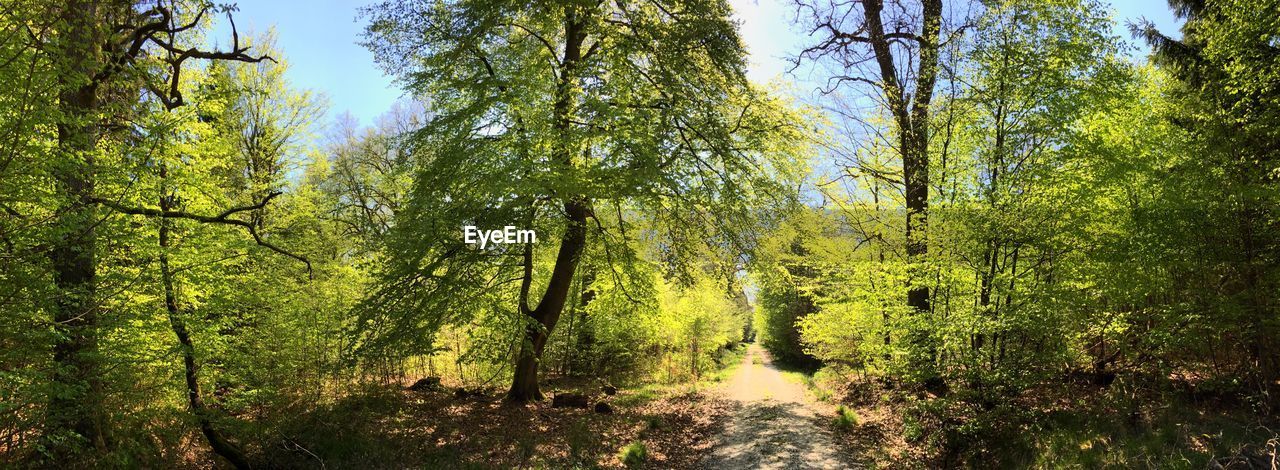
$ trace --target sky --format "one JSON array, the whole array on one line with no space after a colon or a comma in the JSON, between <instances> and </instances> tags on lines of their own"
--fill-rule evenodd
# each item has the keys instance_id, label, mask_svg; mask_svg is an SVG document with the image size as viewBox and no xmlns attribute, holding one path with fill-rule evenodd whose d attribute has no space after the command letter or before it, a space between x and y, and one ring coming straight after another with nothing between
<instances>
[{"instance_id":1,"label":"sky","mask_svg":"<svg viewBox=\"0 0 1280 470\"><path fill-rule=\"evenodd\" d=\"M371 54L360 45L364 24L358 17L359 8L373 2L369 0L240 0L235 18L241 34L275 28L278 45L289 67L287 75L295 88L314 90L327 96L330 104L328 114L319 122L331 122L342 113L348 113L363 125L370 125L404 95L391 77L385 76L375 63ZM790 65L785 58L805 45L804 35L790 24L794 14L791 0L730 0L740 24L740 32L751 56L748 74L753 81L764 83L784 75ZM1118 21L1116 35L1131 41L1125 22L1146 18L1167 34L1176 33L1178 25L1164 0L1114 0L1115 17ZM224 23L214 31L222 45L229 43L229 31ZM1144 57L1148 50L1144 46L1134 50L1135 57Z\"/></svg>"}]
</instances>

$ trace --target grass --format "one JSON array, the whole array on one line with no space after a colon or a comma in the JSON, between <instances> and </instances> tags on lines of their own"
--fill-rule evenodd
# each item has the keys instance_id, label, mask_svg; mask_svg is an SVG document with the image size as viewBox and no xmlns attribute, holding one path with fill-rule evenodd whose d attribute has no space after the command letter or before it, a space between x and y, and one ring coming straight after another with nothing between
<instances>
[{"instance_id":1,"label":"grass","mask_svg":"<svg viewBox=\"0 0 1280 470\"><path fill-rule=\"evenodd\" d=\"M836 415L832 421L833 426L838 430L847 431L851 430L859 424L860 418L856 412L842 404L836 407Z\"/></svg>"},{"instance_id":2,"label":"grass","mask_svg":"<svg viewBox=\"0 0 1280 470\"><path fill-rule=\"evenodd\" d=\"M628 468L639 468L648 458L648 450L646 445L640 441L634 441L619 450L618 457L621 462Z\"/></svg>"},{"instance_id":3,"label":"grass","mask_svg":"<svg viewBox=\"0 0 1280 470\"><path fill-rule=\"evenodd\" d=\"M1059 412L1047 419L1045 429L1033 437L1024 459L1033 466L1040 467L1062 463L1087 468L1150 465L1171 468L1207 468L1216 459L1249 454L1264 448L1268 439L1277 437L1264 426L1253 427L1235 417L1196 409L1189 405L1181 407L1168 407L1145 423L1137 424L1075 412Z\"/></svg>"},{"instance_id":4,"label":"grass","mask_svg":"<svg viewBox=\"0 0 1280 470\"><path fill-rule=\"evenodd\" d=\"M632 407L644 405L661 397L671 387L658 384L648 384L643 386L626 390L628 393L619 394L613 401L615 405L626 407Z\"/></svg>"},{"instance_id":5,"label":"grass","mask_svg":"<svg viewBox=\"0 0 1280 470\"><path fill-rule=\"evenodd\" d=\"M831 400L832 396L831 392L824 388L820 387L814 387L813 390L816 399L822 402L828 402Z\"/></svg>"},{"instance_id":6,"label":"grass","mask_svg":"<svg viewBox=\"0 0 1280 470\"><path fill-rule=\"evenodd\" d=\"M816 372L812 372L802 369L797 369L783 368L780 372L787 380L804 385L813 395L815 399L821 402L829 402L833 397L833 393L826 383L822 380L825 376L822 369Z\"/></svg>"},{"instance_id":7,"label":"grass","mask_svg":"<svg viewBox=\"0 0 1280 470\"><path fill-rule=\"evenodd\" d=\"M704 374L696 381L691 380L688 376L683 376L681 380L671 381L665 381L659 378L639 386L625 388L626 392L613 399L615 404L625 407L642 406L657 399L675 394L697 393L701 389L726 380L733 376L744 361L747 349L746 343L738 343L731 346L720 349L714 363L715 369Z\"/></svg>"},{"instance_id":8,"label":"grass","mask_svg":"<svg viewBox=\"0 0 1280 470\"><path fill-rule=\"evenodd\" d=\"M812 382L811 376L805 372L785 369L780 369L781 375L787 380L791 382L805 385L806 387L810 387Z\"/></svg>"},{"instance_id":9,"label":"grass","mask_svg":"<svg viewBox=\"0 0 1280 470\"><path fill-rule=\"evenodd\" d=\"M647 415L643 418L645 423L645 430L661 430L664 426L664 422L661 416L653 415Z\"/></svg>"},{"instance_id":10,"label":"grass","mask_svg":"<svg viewBox=\"0 0 1280 470\"><path fill-rule=\"evenodd\" d=\"M747 348L746 343L740 343L735 346L723 349L717 361L720 366L716 371L705 376L705 380L712 382L721 382L727 379L733 375L741 365L746 354Z\"/></svg>"}]
</instances>

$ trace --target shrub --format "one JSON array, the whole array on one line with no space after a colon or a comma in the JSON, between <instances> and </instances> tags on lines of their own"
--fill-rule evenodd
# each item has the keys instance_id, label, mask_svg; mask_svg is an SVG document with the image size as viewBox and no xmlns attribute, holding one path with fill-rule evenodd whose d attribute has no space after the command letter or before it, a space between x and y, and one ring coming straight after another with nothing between
<instances>
[{"instance_id":1,"label":"shrub","mask_svg":"<svg viewBox=\"0 0 1280 470\"><path fill-rule=\"evenodd\" d=\"M919 442L925 435L925 431L923 426L918 420L911 416L905 416L903 422L903 437L908 442Z\"/></svg>"}]
</instances>

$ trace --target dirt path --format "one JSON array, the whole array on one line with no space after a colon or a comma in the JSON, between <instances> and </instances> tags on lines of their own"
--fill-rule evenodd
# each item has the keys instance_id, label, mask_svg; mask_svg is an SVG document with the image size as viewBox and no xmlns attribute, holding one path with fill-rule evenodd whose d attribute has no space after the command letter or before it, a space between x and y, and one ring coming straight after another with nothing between
<instances>
[{"instance_id":1,"label":"dirt path","mask_svg":"<svg viewBox=\"0 0 1280 470\"><path fill-rule=\"evenodd\" d=\"M788 379L773 364L767 352L757 345L751 344L742 364L733 377L716 390L719 395L740 405L709 455L703 462L705 468L802 469L850 468L837 452L829 427L825 425L826 416L819 413L803 384Z\"/></svg>"}]
</instances>

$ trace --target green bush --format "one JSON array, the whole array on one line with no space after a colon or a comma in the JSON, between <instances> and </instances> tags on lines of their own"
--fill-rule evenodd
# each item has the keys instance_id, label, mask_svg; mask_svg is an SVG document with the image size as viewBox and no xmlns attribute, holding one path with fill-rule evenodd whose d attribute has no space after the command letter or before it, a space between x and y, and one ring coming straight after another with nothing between
<instances>
[{"instance_id":1,"label":"green bush","mask_svg":"<svg viewBox=\"0 0 1280 470\"><path fill-rule=\"evenodd\" d=\"M925 431L923 426L918 420L911 416L905 416L903 426L903 437L908 442L918 442L925 437Z\"/></svg>"}]
</instances>

